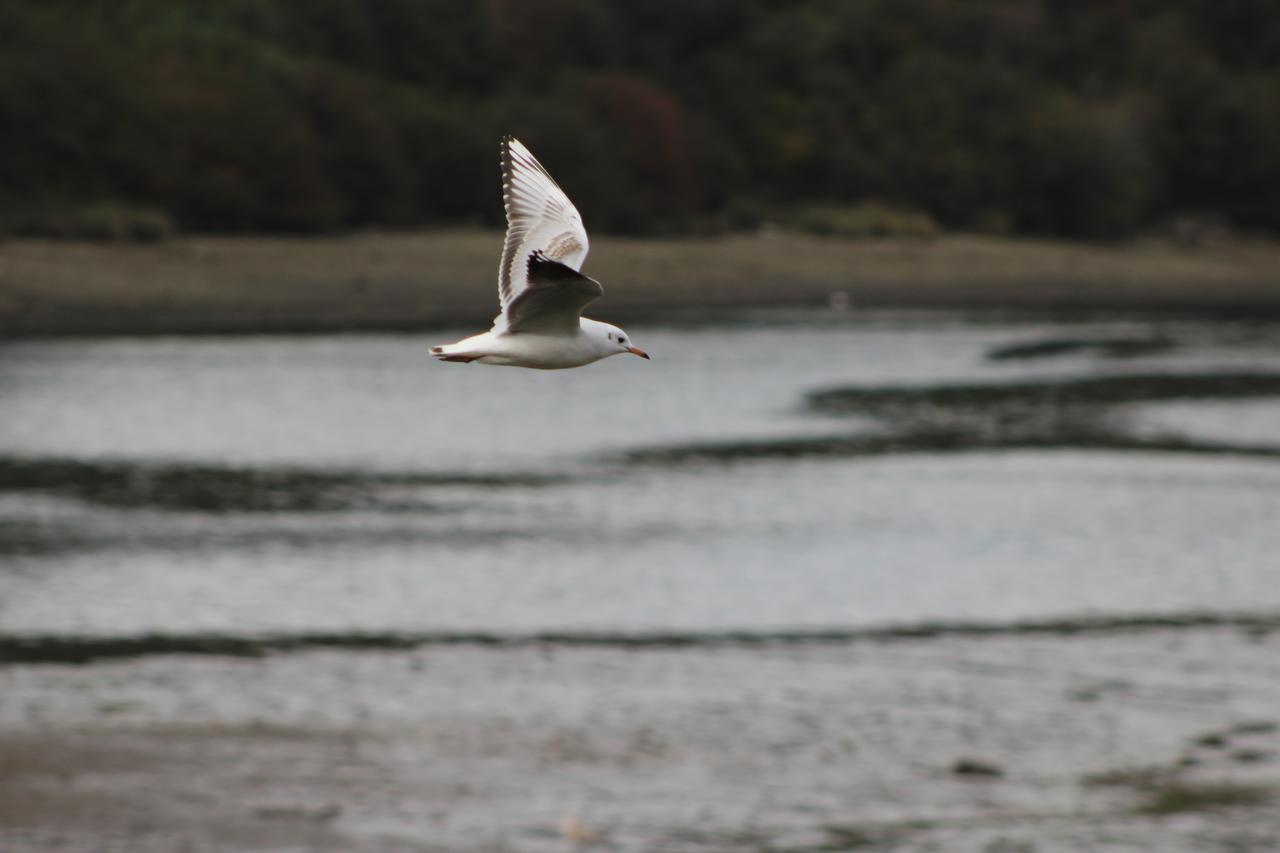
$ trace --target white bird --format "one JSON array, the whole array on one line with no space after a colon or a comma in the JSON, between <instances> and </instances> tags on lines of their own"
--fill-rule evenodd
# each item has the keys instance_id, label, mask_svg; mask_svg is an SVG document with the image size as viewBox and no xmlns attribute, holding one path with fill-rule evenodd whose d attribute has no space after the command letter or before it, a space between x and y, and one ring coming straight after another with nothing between
<instances>
[{"instance_id":1,"label":"white bird","mask_svg":"<svg viewBox=\"0 0 1280 853\"><path fill-rule=\"evenodd\" d=\"M588 253L588 238L579 212L547 171L519 140L507 136L501 146L504 205L508 224L498 278L501 311L488 332L471 336L455 343L431 348L431 355L444 361L553 369L579 367L615 354L630 353L649 359L644 351L632 345L626 333L616 326L580 316L583 308L603 293L600 283L578 272Z\"/></svg>"}]
</instances>

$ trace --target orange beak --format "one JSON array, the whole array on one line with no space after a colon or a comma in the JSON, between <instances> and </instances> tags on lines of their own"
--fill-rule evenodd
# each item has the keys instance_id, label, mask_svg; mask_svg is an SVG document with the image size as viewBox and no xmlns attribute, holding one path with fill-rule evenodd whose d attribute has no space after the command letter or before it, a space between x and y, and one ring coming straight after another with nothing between
<instances>
[{"instance_id":1,"label":"orange beak","mask_svg":"<svg viewBox=\"0 0 1280 853\"><path fill-rule=\"evenodd\" d=\"M633 354L641 357L647 360L651 358L647 353L640 349L636 347L628 347L627 351Z\"/></svg>"}]
</instances>

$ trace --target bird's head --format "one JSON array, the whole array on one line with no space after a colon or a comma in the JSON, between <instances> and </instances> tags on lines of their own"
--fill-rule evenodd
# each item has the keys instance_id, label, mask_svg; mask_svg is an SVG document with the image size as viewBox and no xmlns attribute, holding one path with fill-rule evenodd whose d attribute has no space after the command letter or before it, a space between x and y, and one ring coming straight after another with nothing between
<instances>
[{"instance_id":1,"label":"bird's head","mask_svg":"<svg viewBox=\"0 0 1280 853\"><path fill-rule=\"evenodd\" d=\"M607 346L611 347L613 351L608 354L630 353L646 359L650 358L648 354L632 344L629 337L621 328L608 324L600 323L601 331L604 335Z\"/></svg>"}]
</instances>

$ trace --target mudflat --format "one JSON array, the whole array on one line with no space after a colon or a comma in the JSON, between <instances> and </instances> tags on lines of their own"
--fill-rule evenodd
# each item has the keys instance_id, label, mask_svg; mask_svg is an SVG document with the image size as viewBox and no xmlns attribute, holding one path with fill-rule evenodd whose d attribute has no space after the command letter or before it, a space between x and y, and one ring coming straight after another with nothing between
<instances>
[{"instance_id":1,"label":"mudflat","mask_svg":"<svg viewBox=\"0 0 1280 853\"><path fill-rule=\"evenodd\" d=\"M606 294L593 313L620 322L675 318L728 308L825 305L972 308L1231 310L1274 313L1280 310L1280 242L1222 239L1187 247L1158 239L1120 244L1082 244L969 235L851 240L778 232L712 238L670 239L595 238L584 271L604 282ZM478 229L396 234L373 233L331 238L183 237L155 244L127 245L17 240L0 244L0 334L38 334L394 330L483 324L496 312L495 279L502 234Z\"/></svg>"},{"instance_id":2,"label":"mudflat","mask_svg":"<svg viewBox=\"0 0 1280 853\"><path fill-rule=\"evenodd\" d=\"M162 654L79 666L28 664L5 667L0 715L0 847L7 851L221 851L302 849L320 851L632 851L1029 850L1274 851L1280 843L1276 634L1254 627L1225 625L953 635L846 640L630 647L611 644L424 645L402 650L317 650L246 657Z\"/></svg>"}]
</instances>

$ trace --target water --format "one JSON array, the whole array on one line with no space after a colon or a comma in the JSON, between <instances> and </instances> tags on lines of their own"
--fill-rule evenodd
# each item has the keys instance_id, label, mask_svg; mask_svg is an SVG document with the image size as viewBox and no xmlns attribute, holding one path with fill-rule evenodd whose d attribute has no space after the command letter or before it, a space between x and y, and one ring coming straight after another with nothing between
<instances>
[{"instance_id":1,"label":"water","mask_svg":"<svg viewBox=\"0 0 1280 853\"><path fill-rule=\"evenodd\" d=\"M550 373L431 363L426 346L455 335L108 339L13 342L0 349L0 634L13 637L208 633L225 636L322 632L646 633L852 629L943 621L991 622L1125 614L1280 612L1280 523L1280 332L1268 325L1185 319L1075 322L930 314L858 317L824 314L681 328L633 328L653 362L618 357L582 370Z\"/></svg>"},{"instance_id":2,"label":"water","mask_svg":"<svg viewBox=\"0 0 1280 853\"><path fill-rule=\"evenodd\" d=\"M4 851L222 849L567 851L589 835L605 850L1275 850L1280 842L1274 799L1280 795L1280 581L1280 325L1188 319L1071 322L933 314L776 314L700 327L628 329L655 360L620 358L564 374L438 364L426 352L441 335L64 340L0 346L0 842ZM1166 793L1184 802L1172 818L1149 813Z\"/></svg>"}]
</instances>

